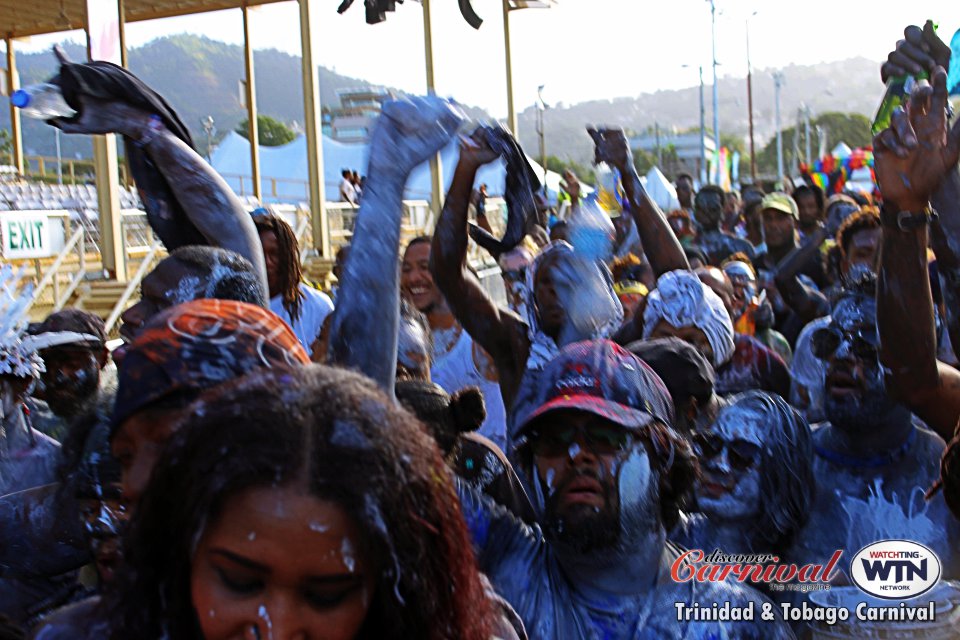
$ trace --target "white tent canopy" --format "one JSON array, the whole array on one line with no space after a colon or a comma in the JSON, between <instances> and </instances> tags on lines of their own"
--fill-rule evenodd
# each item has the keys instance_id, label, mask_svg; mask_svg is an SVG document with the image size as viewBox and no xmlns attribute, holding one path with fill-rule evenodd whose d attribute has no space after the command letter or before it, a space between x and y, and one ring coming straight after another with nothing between
<instances>
[{"instance_id":1,"label":"white tent canopy","mask_svg":"<svg viewBox=\"0 0 960 640\"><path fill-rule=\"evenodd\" d=\"M835 146L831 153L831 154L839 159L843 159L848 158L852 153L852 149L845 143L841 142Z\"/></svg>"},{"instance_id":2,"label":"white tent canopy","mask_svg":"<svg viewBox=\"0 0 960 640\"><path fill-rule=\"evenodd\" d=\"M674 185L665 176L657 167L652 167L645 177L644 188L649 196L665 213L680 208L680 205Z\"/></svg>"},{"instance_id":3,"label":"white tent canopy","mask_svg":"<svg viewBox=\"0 0 960 640\"><path fill-rule=\"evenodd\" d=\"M307 165L306 144L304 136L300 136L286 145L274 147L260 146L261 179L264 202L286 202L306 199ZM347 144L323 137L323 158L325 186L328 200L337 200L342 169L355 170L365 175L369 151L367 143ZM235 191L240 191L241 175L246 187L245 191L250 193L250 153L247 139L231 131L212 154L211 163ZM477 184L486 184L489 197L503 195L506 174L504 161L497 161L481 168L477 176ZM429 200L431 196L429 163L425 163L415 169L407 183L404 198L410 200ZM459 154L456 139L441 151L441 157L445 190L449 188ZM555 203L562 177L555 172L549 171L546 178L549 202ZM528 157L529 163L542 181L543 168ZM271 179L277 179L277 197L272 196ZM592 189L584 185L583 194L592 193ZM290 197L303 192L303 197Z\"/></svg>"}]
</instances>

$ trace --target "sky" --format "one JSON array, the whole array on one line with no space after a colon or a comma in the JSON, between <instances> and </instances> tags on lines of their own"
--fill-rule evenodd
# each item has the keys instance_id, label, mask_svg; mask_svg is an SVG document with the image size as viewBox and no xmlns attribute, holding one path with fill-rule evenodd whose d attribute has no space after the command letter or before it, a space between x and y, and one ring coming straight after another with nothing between
<instances>
[{"instance_id":1,"label":"sky","mask_svg":"<svg viewBox=\"0 0 960 640\"><path fill-rule=\"evenodd\" d=\"M516 107L518 112L536 103L538 85L544 85L543 98L548 105L606 99L696 85L698 65L704 65L705 82L712 82L710 0L559 0L554 8L513 11L510 17ZM716 21L718 76L746 75L746 19L750 14L750 53L755 82L771 82L770 70L860 56L882 61L909 24L922 24L928 17L939 23L941 37L947 42L960 25L960 12L949 0L806 0L800 3L777 0L716 0ZM406 0L383 24L366 25L362 0L341 16L335 10L340 0L316 0L320 12L319 63L339 73L413 93L426 92L422 5ZM485 21L479 30L472 29L460 16L456 0L431 0L437 93L486 110L497 118L507 115L505 55L501 0L473 0L473 8ZM127 46L135 47L161 36L188 32L231 43L242 44L242 18L239 10L127 24ZM271 48L299 55L299 14L297 2L284 2L253 9L252 41L255 48ZM67 36L80 42L81 32L33 38L17 44L18 51L41 51ZM788 70L784 92L790 91Z\"/></svg>"}]
</instances>

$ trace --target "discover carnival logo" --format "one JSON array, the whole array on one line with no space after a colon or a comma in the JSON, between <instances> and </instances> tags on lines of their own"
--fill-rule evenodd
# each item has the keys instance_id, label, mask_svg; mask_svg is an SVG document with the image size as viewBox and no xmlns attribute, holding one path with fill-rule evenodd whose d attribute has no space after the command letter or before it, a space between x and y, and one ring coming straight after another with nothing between
<instances>
[{"instance_id":1,"label":"discover carnival logo","mask_svg":"<svg viewBox=\"0 0 960 640\"><path fill-rule=\"evenodd\" d=\"M937 585L941 576L941 564L937 555L926 546L907 540L883 540L866 546L856 553L851 561L850 576L855 585L865 593L883 599L908 599L922 595Z\"/></svg>"}]
</instances>

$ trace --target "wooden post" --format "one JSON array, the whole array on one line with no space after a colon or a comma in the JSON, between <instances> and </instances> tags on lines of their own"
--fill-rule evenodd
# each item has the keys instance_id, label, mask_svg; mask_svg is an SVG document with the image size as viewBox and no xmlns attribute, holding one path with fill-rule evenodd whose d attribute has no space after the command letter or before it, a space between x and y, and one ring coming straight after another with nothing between
<instances>
[{"instance_id":1,"label":"wooden post","mask_svg":"<svg viewBox=\"0 0 960 640\"><path fill-rule=\"evenodd\" d=\"M262 202L259 150L258 113L256 101L255 77L253 52L250 40L251 29L250 24L250 9L245 2L242 8L244 40L244 46L246 106L248 117L248 135L250 146L251 174L253 185L253 195Z\"/></svg>"},{"instance_id":2,"label":"wooden post","mask_svg":"<svg viewBox=\"0 0 960 640\"><path fill-rule=\"evenodd\" d=\"M24 177L24 162L20 111L10 103L11 140L12 146L12 163L20 177ZM16 70L16 58L12 34L8 34L6 38L7 54L6 58L7 68L7 88L10 95L19 88L19 79Z\"/></svg>"},{"instance_id":3,"label":"wooden post","mask_svg":"<svg viewBox=\"0 0 960 640\"><path fill-rule=\"evenodd\" d=\"M309 198L314 246L320 257L331 257L329 233L325 203L325 188L322 149L322 141L321 110L316 52L315 25L318 10L317 3L313 0L299 0L301 36L305 132L307 142L308 162Z\"/></svg>"},{"instance_id":4,"label":"wooden post","mask_svg":"<svg viewBox=\"0 0 960 640\"><path fill-rule=\"evenodd\" d=\"M432 0L423 0L424 39L425 49L426 75L428 93L435 94L435 72L433 52L430 4ZM443 178L441 157L438 153L430 159L431 181L431 209L437 218L442 210L444 197L443 186Z\"/></svg>"}]
</instances>

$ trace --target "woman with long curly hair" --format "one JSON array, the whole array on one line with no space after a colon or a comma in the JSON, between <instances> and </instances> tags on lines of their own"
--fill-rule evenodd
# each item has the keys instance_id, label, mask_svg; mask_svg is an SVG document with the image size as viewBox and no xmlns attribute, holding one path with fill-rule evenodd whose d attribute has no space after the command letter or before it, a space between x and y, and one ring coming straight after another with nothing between
<instances>
[{"instance_id":1,"label":"woman with long curly hair","mask_svg":"<svg viewBox=\"0 0 960 640\"><path fill-rule=\"evenodd\" d=\"M118 588L108 606L112 640L172 638L176 640L401 638L489 640L497 618L483 587L450 474L435 443L409 412L399 409L367 379L350 372L317 365L294 371L255 373L201 398L162 456L133 519L125 547L126 568L118 574Z\"/></svg>"}]
</instances>

